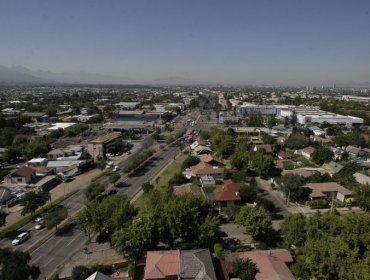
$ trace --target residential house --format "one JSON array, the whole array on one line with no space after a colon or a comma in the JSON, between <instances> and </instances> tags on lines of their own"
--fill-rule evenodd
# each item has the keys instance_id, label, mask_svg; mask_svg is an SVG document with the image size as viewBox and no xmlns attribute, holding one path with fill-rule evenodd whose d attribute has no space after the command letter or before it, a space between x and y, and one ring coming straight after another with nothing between
<instances>
[{"instance_id":1,"label":"residential house","mask_svg":"<svg viewBox=\"0 0 370 280\"><path fill-rule=\"evenodd\" d=\"M315 170L309 170L302 168L297 168L299 169L288 170L284 170L282 173L282 175L293 174L299 175L307 179L316 173L318 172Z\"/></svg>"},{"instance_id":2,"label":"residential house","mask_svg":"<svg viewBox=\"0 0 370 280\"><path fill-rule=\"evenodd\" d=\"M199 145L193 149L193 154L197 156L209 154L213 153L212 149L207 146L201 145Z\"/></svg>"},{"instance_id":3,"label":"residential house","mask_svg":"<svg viewBox=\"0 0 370 280\"><path fill-rule=\"evenodd\" d=\"M30 166L46 166L48 160L45 158L34 158L30 160L26 163Z\"/></svg>"},{"instance_id":4,"label":"residential house","mask_svg":"<svg viewBox=\"0 0 370 280\"><path fill-rule=\"evenodd\" d=\"M197 165L193 166L190 168L192 172L195 176L209 175L214 177L215 179L224 177L223 176L223 168L213 167L212 166L208 164L203 162L199 162Z\"/></svg>"},{"instance_id":5,"label":"residential house","mask_svg":"<svg viewBox=\"0 0 370 280\"><path fill-rule=\"evenodd\" d=\"M12 195L10 190L8 189L10 188L0 186L0 205L2 205L11 198L12 198Z\"/></svg>"},{"instance_id":6,"label":"residential house","mask_svg":"<svg viewBox=\"0 0 370 280\"><path fill-rule=\"evenodd\" d=\"M190 183L181 185L177 186L174 186L174 194L180 196L178 195L182 195L186 193L191 193L195 195L199 195L201 194L201 190L199 186L195 185L191 184L193 183Z\"/></svg>"},{"instance_id":7,"label":"residential house","mask_svg":"<svg viewBox=\"0 0 370 280\"><path fill-rule=\"evenodd\" d=\"M155 251L149 251L147 254L146 263L144 273L144 279L147 280L158 279L169 280L189 280L187 279L217 280L216 275L211 254L210 253L209 249L197 249L193 250L185 250Z\"/></svg>"},{"instance_id":8,"label":"residential house","mask_svg":"<svg viewBox=\"0 0 370 280\"><path fill-rule=\"evenodd\" d=\"M205 155L203 155L199 156L200 161L208 164L214 167L223 167L224 165L223 161L215 155L207 154Z\"/></svg>"},{"instance_id":9,"label":"residential house","mask_svg":"<svg viewBox=\"0 0 370 280\"><path fill-rule=\"evenodd\" d=\"M243 260L249 260L256 264L258 271L255 277L256 280L294 280L296 279L290 270L288 266L293 260L291 253L285 249L276 249L272 250L258 250L240 253L235 253L234 256ZM224 263L223 268L225 279L231 279L230 276L233 278L232 265L228 265Z\"/></svg>"},{"instance_id":10,"label":"residential house","mask_svg":"<svg viewBox=\"0 0 370 280\"><path fill-rule=\"evenodd\" d=\"M286 152L288 151L280 150L278 154L278 158L282 160L286 160L291 159L291 157L290 153Z\"/></svg>"},{"instance_id":11,"label":"residential house","mask_svg":"<svg viewBox=\"0 0 370 280\"><path fill-rule=\"evenodd\" d=\"M275 160L274 163L276 168L282 170L286 169L290 169L294 168L295 164L294 161L287 159L286 160L282 159L277 159L279 160Z\"/></svg>"},{"instance_id":12,"label":"residential house","mask_svg":"<svg viewBox=\"0 0 370 280\"><path fill-rule=\"evenodd\" d=\"M216 183L215 184L215 180L212 176L208 175L202 175L204 176L200 176L200 181L203 188L206 187L206 188L209 187L215 187Z\"/></svg>"},{"instance_id":13,"label":"residential house","mask_svg":"<svg viewBox=\"0 0 370 280\"><path fill-rule=\"evenodd\" d=\"M36 173L34 169L30 168L31 167L24 166L12 172L4 178L4 183L7 185L11 185L26 186L30 184L35 178L36 177Z\"/></svg>"},{"instance_id":14,"label":"residential house","mask_svg":"<svg viewBox=\"0 0 370 280\"><path fill-rule=\"evenodd\" d=\"M144 275L145 280L159 279L170 280L175 280L179 279L180 271L180 250L172 250L168 251L151 251L147 252L145 268Z\"/></svg>"},{"instance_id":15,"label":"residential house","mask_svg":"<svg viewBox=\"0 0 370 280\"><path fill-rule=\"evenodd\" d=\"M87 148L87 152L91 155L91 157L95 159L99 156L103 158L105 157L107 153L116 153L119 147L122 143L122 138L120 133L113 132L111 133L102 135L95 139L90 141L88 144Z\"/></svg>"},{"instance_id":16,"label":"residential house","mask_svg":"<svg viewBox=\"0 0 370 280\"><path fill-rule=\"evenodd\" d=\"M358 157L362 157L366 154L365 153L361 153L361 149L357 147L353 146L349 145L351 146L347 146L346 149L345 149L348 154L350 158L355 159L360 158Z\"/></svg>"},{"instance_id":17,"label":"residential house","mask_svg":"<svg viewBox=\"0 0 370 280\"><path fill-rule=\"evenodd\" d=\"M194 141L191 145L190 143L190 149L193 150L198 146L201 145L198 141Z\"/></svg>"},{"instance_id":18,"label":"residential house","mask_svg":"<svg viewBox=\"0 0 370 280\"><path fill-rule=\"evenodd\" d=\"M357 172L352 176L355 178L356 182L360 183L358 184L370 185L370 177L366 175L362 174L358 172Z\"/></svg>"},{"instance_id":19,"label":"residential house","mask_svg":"<svg viewBox=\"0 0 370 280\"><path fill-rule=\"evenodd\" d=\"M241 200L239 193L240 189L240 186L232 181L233 180L224 180L222 185L217 185L213 193L213 200L216 205L216 208L220 210L224 207L226 207L234 205L240 202Z\"/></svg>"},{"instance_id":20,"label":"residential house","mask_svg":"<svg viewBox=\"0 0 370 280\"><path fill-rule=\"evenodd\" d=\"M349 190L335 182L328 182L324 183L310 183L304 186L307 188L311 190L310 197L312 199L320 199L331 198L335 198L342 202L343 202L348 198L352 196L352 191Z\"/></svg>"},{"instance_id":21,"label":"residential house","mask_svg":"<svg viewBox=\"0 0 370 280\"><path fill-rule=\"evenodd\" d=\"M307 147L300 150L298 150L294 153L302 155L303 156L308 159L311 159L313 154L315 150L315 148L311 147Z\"/></svg>"},{"instance_id":22,"label":"residential house","mask_svg":"<svg viewBox=\"0 0 370 280\"><path fill-rule=\"evenodd\" d=\"M112 278L98 271L95 272L87 278L84 280L112 280Z\"/></svg>"},{"instance_id":23,"label":"residential house","mask_svg":"<svg viewBox=\"0 0 370 280\"><path fill-rule=\"evenodd\" d=\"M332 176L333 175L340 171L344 166L336 162L332 161L328 163L324 163L322 167L324 170Z\"/></svg>"},{"instance_id":24,"label":"residential house","mask_svg":"<svg viewBox=\"0 0 370 280\"><path fill-rule=\"evenodd\" d=\"M271 154L273 152L272 145L268 144L263 144L259 145L256 145L253 149L253 151L257 152L261 152Z\"/></svg>"}]
</instances>

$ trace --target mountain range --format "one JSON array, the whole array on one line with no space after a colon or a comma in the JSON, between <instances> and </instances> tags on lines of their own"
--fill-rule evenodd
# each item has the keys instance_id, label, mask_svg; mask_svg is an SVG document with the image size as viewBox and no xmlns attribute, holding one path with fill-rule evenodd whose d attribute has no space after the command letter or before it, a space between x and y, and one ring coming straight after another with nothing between
<instances>
[{"instance_id":1,"label":"mountain range","mask_svg":"<svg viewBox=\"0 0 370 280\"><path fill-rule=\"evenodd\" d=\"M208 81L202 81L176 76L171 76L157 79L150 81L143 81L130 78L85 72L54 72L42 70L32 70L23 66L8 67L0 65L0 84L12 85L27 84L118 84L132 84L155 85L215 85L219 84L240 85L250 85L259 86L263 85L278 86L319 86L323 85L328 87L335 83L339 87L370 88L370 82L358 82L318 81L294 81L290 80L282 81L258 81L250 80L229 82L225 81L212 82Z\"/></svg>"}]
</instances>

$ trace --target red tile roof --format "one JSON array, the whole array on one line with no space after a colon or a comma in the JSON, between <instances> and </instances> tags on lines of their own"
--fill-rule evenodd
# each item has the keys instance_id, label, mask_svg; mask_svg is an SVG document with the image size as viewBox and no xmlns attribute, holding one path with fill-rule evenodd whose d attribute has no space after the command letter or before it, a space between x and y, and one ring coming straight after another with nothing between
<instances>
[{"instance_id":1,"label":"red tile roof","mask_svg":"<svg viewBox=\"0 0 370 280\"><path fill-rule=\"evenodd\" d=\"M19 177L26 177L31 175L35 173L35 170L29 167L25 166L23 167L22 167L12 173L12 176Z\"/></svg>"},{"instance_id":2,"label":"red tile roof","mask_svg":"<svg viewBox=\"0 0 370 280\"><path fill-rule=\"evenodd\" d=\"M176 276L180 274L180 250L171 250L169 251L149 251L147 254L146 264L145 268L144 279L162 279L166 277L172 276Z\"/></svg>"},{"instance_id":3,"label":"red tile roof","mask_svg":"<svg viewBox=\"0 0 370 280\"><path fill-rule=\"evenodd\" d=\"M285 249L277 249L273 250L259 250L247 252L242 253L237 256L244 260L248 259L255 263L259 271L256 275L256 280L282 279L287 280L294 280L295 278L291 272L286 264L293 261L292 257L289 251Z\"/></svg>"},{"instance_id":4,"label":"red tile roof","mask_svg":"<svg viewBox=\"0 0 370 280\"><path fill-rule=\"evenodd\" d=\"M223 185L218 185L214 191L214 200L217 201L240 201L241 199L239 195L240 186L235 183L231 180L224 180Z\"/></svg>"},{"instance_id":5,"label":"red tile roof","mask_svg":"<svg viewBox=\"0 0 370 280\"><path fill-rule=\"evenodd\" d=\"M216 156L215 155L205 154L207 155L203 155L199 156L199 158L202 162L209 163L213 161L218 163L223 164L223 161Z\"/></svg>"}]
</instances>

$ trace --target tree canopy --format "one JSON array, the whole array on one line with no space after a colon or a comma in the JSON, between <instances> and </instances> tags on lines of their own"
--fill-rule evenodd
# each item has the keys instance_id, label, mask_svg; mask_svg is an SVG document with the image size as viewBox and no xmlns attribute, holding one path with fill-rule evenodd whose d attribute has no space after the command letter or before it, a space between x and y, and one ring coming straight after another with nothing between
<instances>
[{"instance_id":1,"label":"tree canopy","mask_svg":"<svg viewBox=\"0 0 370 280\"><path fill-rule=\"evenodd\" d=\"M247 233L251 234L255 238L260 238L267 237L270 233L272 225L271 217L267 211L261 208L257 207L248 207L244 206L246 207L242 207L236 217L236 222L241 225L245 227Z\"/></svg>"}]
</instances>

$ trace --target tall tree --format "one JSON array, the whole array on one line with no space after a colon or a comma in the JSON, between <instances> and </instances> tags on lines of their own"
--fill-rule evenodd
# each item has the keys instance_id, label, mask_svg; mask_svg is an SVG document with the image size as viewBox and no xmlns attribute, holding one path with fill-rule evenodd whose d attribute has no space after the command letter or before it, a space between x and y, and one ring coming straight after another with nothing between
<instances>
[{"instance_id":1,"label":"tall tree","mask_svg":"<svg viewBox=\"0 0 370 280\"><path fill-rule=\"evenodd\" d=\"M13 251L7 248L0 248L0 279L3 280L11 279L14 280L37 279L40 274L40 269L36 266L28 264L31 260L31 255L27 252L22 252L17 250Z\"/></svg>"},{"instance_id":2,"label":"tall tree","mask_svg":"<svg viewBox=\"0 0 370 280\"><path fill-rule=\"evenodd\" d=\"M233 268L233 272L239 279L244 280L255 280L256 275L259 271L255 263L248 259L246 260L242 260L238 258L232 263Z\"/></svg>"},{"instance_id":3,"label":"tall tree","mask_svg":"<svg viewBox=\"0 0 370 280\"><path fill-rule=\"evenodd\" d=\"M304 179L302 176L295 174L287 174L283 176L282 176L278 183L278 184L280 188L284 193L288 203L289 203L290 200L295 201L301 201L306 199L308 195L308 190L303 187L306 184Z\"/></svg>"},{"instance_id":4,"label":"tall tree","mask_svg":"<svg viewBox=\"0 0 370 280\"><path fill-rule=\"evenodd\" d=\"M254 207L242 207L240 211L236 217L236 222L241 225L245 227L246 231L250 234L255 238L260 238L268 236L271 231L272 225L271 218L268 212L262 208Z\"/></svg>"},{"instance_id":5,"label":"tall tree","mask_svg":"<svg viewBox=\"0 0 370 280\"><path fill-rule=\"evenodd\" d=\"M21 206L23 206L22 213L22 215L27 215L25 214L30 213L32 214L40 207L46 204L46 203L49 199L49 193L44 191L38 192L30 191L25 194L22 198L20 202Z\"/></svg>"},{"instance_id":6,"label":"tall tree","mask_svg":"<svg viewBox=\"0 0 370 280\"><path fill-rule=\"evenodd\" d=\"M312 160L316 163L321 165L323 163L331 161L333 159L334 155L333 151L328 147L326 146L320 146L316 148L312 156Z\"/></svg>"},{"instance_id":7,"label":"tall tree","mask_svg":"<svg viewBox=\"0 0 370 280\"><path fill-rule=\"evenodd\" d=\"M58 224L67 218L68 214L67 208L63 207L59 207L49 212L45 219L45 224L47 229L50 229L54 227L57 229Z\"/></svg>"}]
</instances>

